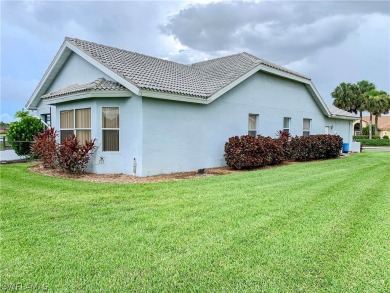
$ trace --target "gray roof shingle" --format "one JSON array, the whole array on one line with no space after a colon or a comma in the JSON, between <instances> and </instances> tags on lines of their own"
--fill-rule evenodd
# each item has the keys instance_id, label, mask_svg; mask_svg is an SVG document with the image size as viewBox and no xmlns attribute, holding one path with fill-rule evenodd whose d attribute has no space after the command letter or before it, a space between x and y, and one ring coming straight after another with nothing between
<instances>
[{"instance_id":1,"label":"gray roof shingle","mask_svg":"<svg viewBox=\"0 0 390 293\"><path fill-rule=\"evenodd\" d=\"M41 98L43 99L47 99L66 95L71 94L79 93L93 90L96 91L103 91L126 90L126 88L122 85L117 82L109 81L103 78L100 78L90 83L84 84L78 85L80 84L74 84L64 88L58 90L47 94L42 96Z\"/></svg>"},{"instance_id":2,"label":"gray roof shingle","mask_svg":"<svg viewBox=\"0 0 390 293\"><path fill-rule=\"evenodd\" d=\"M219 90L220 90L234 81L260 64L307 79L309 78L288 69L265 60L246 53L242 53L192 64L193 65L186 65L120 49L73 38L66 38L67 41L93 58L98 62L111 70L136 86L140 89L198 97L206 99Z\"/></svg>"},{"instance_id":3,"label":"gray roof shingle","mask_svg":"<svg viewBox=\"0 0 390 293\"><path fill-rule=\"evenodd\" d=\"M329 110L331 114L338 116L342 116L354 118L359 118L359 115L343 110L332 105L328 105Z\"/></svg>"}]
</instances>

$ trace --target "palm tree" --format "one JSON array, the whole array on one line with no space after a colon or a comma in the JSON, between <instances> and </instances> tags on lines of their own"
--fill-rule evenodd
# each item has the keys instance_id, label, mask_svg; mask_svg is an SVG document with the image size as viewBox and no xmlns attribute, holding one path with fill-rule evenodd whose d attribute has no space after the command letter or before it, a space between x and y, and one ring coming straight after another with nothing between
<instances>
[{"instance_id":1,"label":"palm tree","mask_svg":"<svg viewBox=\"0 0 390 293\"><path fill-rule=\"evenodd\" d=\"M334 99L333 105L341 109L345 110L349 112L353 112L357 113L357 108L356 110L355 104L357 89L356 85L349 83L342 82L341 84L337 86L331 94Z\"/></svg>"},{"instance_id":2,"label":"palm tree","mask_svg":"<svg viewBox=\"0 0 390 293\"><path fill-rule=\"evenodd\" d=\"M381 106L382 108L381 101L381 96L386 95L386 93L382 91L372 90L371 90L364 95L364 99L362 105L363 108L370 113L369 130L369 139L372 139L372 118L373 114L381 113Z\"/></svg>"},{"instance_id":3,"label":"palm tree","mask_svg":"<svg viewBox=\"0 0 390 293\"><path fill-rule=\"evenodd\" d=\"M378 103L376 111L373 113L375 116L375 132L377 135L378 131L378 117L380 117L382 113L383 114L388 114L390 110L390 97L386 92L382 91L381 91L379 95L375 97Z\"/></svg>"},{"instance_id":4,"label":"palm tree","mask_svg":"<svg viewBox=\"0 0 390 293\"><path fill-rule=\"evenodd\" d=\"M370 91L375 90L376 87L375 84L370 82L366 80L362 80L356 83L356 91L357 89L355 103L356 108L360 113L360 126L359 128L361 134L362 132L362 118L363 112L365 109L363 107L365 94Z\"/></svg>"}]
</instances>

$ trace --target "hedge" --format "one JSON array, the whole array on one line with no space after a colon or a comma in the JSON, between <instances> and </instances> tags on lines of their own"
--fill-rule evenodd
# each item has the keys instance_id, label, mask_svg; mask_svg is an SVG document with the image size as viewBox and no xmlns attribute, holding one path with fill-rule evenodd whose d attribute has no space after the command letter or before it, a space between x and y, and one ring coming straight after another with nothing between
<instances>
[{"instance_id":1,"label":"hedge","mask_svg":"<svg viewBox=\"0 0 390 293\"><path fill-rule=\"evenodd\" d=\"M343 141L341 137L337 135L313 135L306 137L294 137L289 142L288 138L282 138L275 139L268 137L254 137L246 135L239 137L231 137L225 145L225 158L227 166L237 169L246 169L279 164L286 160L291 159L298 161L307 161L311 160L335 158L339 157L343 145Z\"/></svg>"},{"instance_id":2,"label":"hedge","mask_svg":"<svg viewBox=\"0 0 390 293\"><path fill-rule=\"evenodd\" d=\"M290 142L290 146L292 154L292 159L299 161L306 161L322 159L326 159L335 158L339 157L340 153L343 146L343 142L342 138L338 135L312 135L305 137L296 137L292 138Z\"/></svg>"},{"instance_id":3,"label":"hedge","mask_svg":"<svg viewBox=\"0 0 390 293\"><path fill-rule=\"evenodd\" d=\"M255 137L247 135L239 137L237 136L231 137L225 145L225 158L227 166L237 169L246 169L271 165L281 164L285 159L281 142L280 140L267 137Z\"/></svg>"},{"instance_id":4,"label":"hedge","mask_svg":"<svg viewBox=\"0 0 390 293\"><path fill-rule=\"evenodd\" d=\"M357 142L361 142L364 146L390 146L390 140L384 139L356 139Z\"/></svg>"}]
</instances>

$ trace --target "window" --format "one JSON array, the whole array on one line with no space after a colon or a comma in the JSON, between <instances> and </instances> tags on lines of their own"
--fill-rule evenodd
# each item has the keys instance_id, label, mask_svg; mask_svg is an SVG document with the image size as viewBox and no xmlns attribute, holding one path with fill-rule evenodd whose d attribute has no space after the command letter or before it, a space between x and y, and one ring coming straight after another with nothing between
<instances>
[{"instance_id":1,"label":"window","mask_svg":"<svg viewBox=\"0 0 390 293\"><path fill-rule=\"evenodd\" d=\"M75 112L75 122L76 126L75 127L77 139L78 139L79 143L84 143L87 141L91 140L91 110L92 109L89 108L85 109L76 109Z\"/></svg>"},{"instance_id":2,"label":"window","mask_svg":"<svg viewBox=\"0 0 390 293\"><path fill-rule=\"evenodd\" d=\"M303 121L303 136L309 136L310 134L311 123L311 119L308 119L304 118Z\"/></svg>"},{"instance_id":3,"label":"window","mask_svg":"<svg viewBox=\"0 0 390 293\"><path fill-rule=\"evenodd\" d=\"M67 137L73 134L75 134L77 138L80 143L84 143L86 141L91 139L91 111L90 107L85 109L81 109L61 111L60 114L60 138L61 142Z\"/></svg>"},{"instance_id":4,"label":"window","mask_svg":"<svg viewBox=\"0 0 390 293\"><path fill-rule=\"evenodd\" d=\"M283 131L290 133L290 128L291 118L287 117L284 117L283 122Z\"/></svg>"},{"instance_id":5,"label":"window","mask_svg":"<svg viewBox=\"0 0 390 293\"><path fill-rule=\"evenodd\" d=\"M62 142L64 139L72 134L74 134L74 110L68 110L66 111L61 111L60 114L60 141Z\"/></svg>"},{"instance_id":6,"label":"window","mask_svg":"<svg viewBox=\"0 0 390 293\"><path fill-rule=\"evenodd\" d=\"M103 151L119 151L119 107L102 107L102 137Z\"/></svg>"},{"instance_id":7,"label":"window","mask_svg":"<svg viewBox=\"0 0 390 293\"><path fill-rule=\"evenodd\" d=\"M48 127L51 127L51 114L42 114L41 116L41 120L46 123L45 127L45 131Z\"/></svg>"},{"instance_id":8,"label":"window","mask_svg":"<svg viewBox=\"0 0 390 293\"><path fill-rule=\"evenodd\" d=\"M258 115L256 114L249 114L248 119L248 135L255 136L257 135L257 131Z\"/></svg>"}]
</instances>

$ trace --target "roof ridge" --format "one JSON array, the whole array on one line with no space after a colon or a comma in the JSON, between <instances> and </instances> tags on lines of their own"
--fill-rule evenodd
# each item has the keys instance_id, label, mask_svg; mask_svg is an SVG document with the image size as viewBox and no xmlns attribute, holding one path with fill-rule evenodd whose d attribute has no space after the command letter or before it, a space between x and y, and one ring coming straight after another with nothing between
<instances>
[{"instance_id":1,"label":"roof ridge","mask_svg":"<svg viewBox=\"0 0 390 293\"><path fill-rule=\"evenodd\" d=\"M84 42L92 44L99 46L101 46L112 49L128 53L131 53L136 55L154 59L157 59L165 62L170 63L176 64L181 66L190 67L190 66L185 64L169 60L161 58L148 55L140 53L133 51L123 49L116 47L103 44L85 40L79 39L77 38L65 37L65 40L68 41L72 42L74 40L82 42Z\"/></svg>"},{"instance_id":2,"label":"roof ridge","mask_svg":"<svg viewBox=\"0 0 390 293\"><path fill-rule=\"evenodd\" d=\"M223 56L219 57L206 60L193 63L188 66L192 67L195 65L199 65L200 64L209 62L223 59L235 56L241 55L246 52L240 52L242 53L230 54L232 55Z\"/></svg>"}]
</instances>

